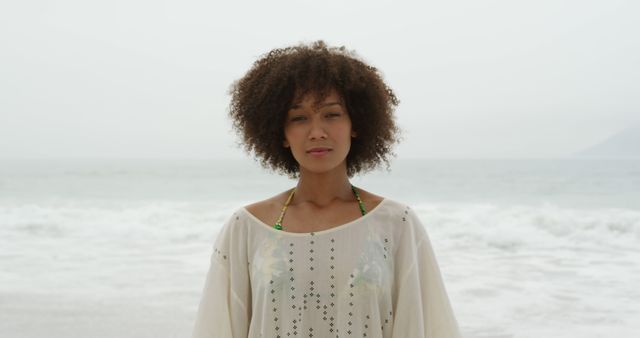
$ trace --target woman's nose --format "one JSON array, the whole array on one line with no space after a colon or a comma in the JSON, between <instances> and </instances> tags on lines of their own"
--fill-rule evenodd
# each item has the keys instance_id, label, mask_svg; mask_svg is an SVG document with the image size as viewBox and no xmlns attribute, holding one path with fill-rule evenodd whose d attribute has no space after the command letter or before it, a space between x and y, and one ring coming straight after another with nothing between
<instances>
[{"instance_id":1,"label":"woman's nose","mask_svg":"<svg viewBox=\"0 0 640 338\"><path fill-rule=\"evenodd\" d=\"M327 136L326 132L325 127L322 120L313 118L311 122L311 129L309 133L309 137L312 139L322 138L326 138Z\"/></svg>"}]
</instances>

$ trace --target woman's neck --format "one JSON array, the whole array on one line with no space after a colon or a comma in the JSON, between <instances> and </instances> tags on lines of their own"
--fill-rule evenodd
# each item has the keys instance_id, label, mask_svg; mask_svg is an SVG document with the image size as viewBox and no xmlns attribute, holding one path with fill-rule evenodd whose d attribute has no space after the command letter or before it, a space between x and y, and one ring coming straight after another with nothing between
<instances>
[{"instance_id":1,"label":"woman's neck","mask_svg":"<svg viewBox=\"0 0 640 338\"><path fill-rule=\"evenodd\" d=\"M301 171L300 176L291 204L294 205L308 203L318 207L325 207L338 200L345 202L355 200L355 198L351 188L351 184L345 170L329 172L319 174Z\"/></svg>"}]
</instances>

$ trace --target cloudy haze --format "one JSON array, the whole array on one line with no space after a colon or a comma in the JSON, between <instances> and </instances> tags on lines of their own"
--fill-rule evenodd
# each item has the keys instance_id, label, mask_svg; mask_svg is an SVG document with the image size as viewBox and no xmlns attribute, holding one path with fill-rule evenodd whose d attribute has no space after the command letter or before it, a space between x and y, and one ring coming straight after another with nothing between
<instances>
[{"instance_id":1,"label":"cloudy haze","mask_svg":"<svg viewBox=\"0 0 640 338\"><path fill-rule=\"evenodd\" d=\"M58 1L23 1L0 5L0 158L80 157L211 158L245 156L237 150L226 114L229 84L243 74L257 57L273 48L319 39L356 50L364 59L380 69L401 100L397 115L405 140L397 149L398 157L455 158L509 158L565 156L587 148L640 121L640 47L639 3L630 1L451 1L416 5L397 2L282 1L257 3L200 1L123 1L95 2L62 0Z\"/></svg>"}]
</instances>

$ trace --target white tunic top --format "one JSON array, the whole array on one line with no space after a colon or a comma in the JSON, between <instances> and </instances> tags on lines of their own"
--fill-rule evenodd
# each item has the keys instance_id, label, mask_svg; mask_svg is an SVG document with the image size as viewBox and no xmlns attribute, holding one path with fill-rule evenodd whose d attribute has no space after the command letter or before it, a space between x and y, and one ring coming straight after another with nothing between
<instances>
[{"instance_id":1,"label":"white tunic top","mask_svg":"<svg viewBox=\"0 0 640 338\"><path fill-rule=\"evenodd\" d=\"M294 233L277 230L259 220L244 208L237 209L224 225L216 239L193 334L193 338L256 338L260 337L281 338L345 338L349 337L386 338L454 338L460 336L458 328L427 232L411 207L387 198L365 215L351 222L326 230L308 233Z\"/></svg>"}]
</instances>

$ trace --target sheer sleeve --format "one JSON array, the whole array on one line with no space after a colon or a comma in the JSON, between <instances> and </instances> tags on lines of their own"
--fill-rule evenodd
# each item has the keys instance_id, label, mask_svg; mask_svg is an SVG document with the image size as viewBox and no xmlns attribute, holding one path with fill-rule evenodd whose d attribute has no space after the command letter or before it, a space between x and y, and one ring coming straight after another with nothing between
<instances>
[{"instance_id":1,"label":"sheer sleeve","mask_svg":"<svg viewBox=\"0 0 640 338\"><path fill-rule=\"evenodd\" d=\"M245 257L243 256L242 237L234 233L233 225L234 215L221 230L214 245L209 267L196 318L192 338L247 338L251 313L250 284L246 268Z\"/></svg>"},{"instance_id":2,"label":"sheer sleeve","mask_svg":"<svg viewBox=\"0 0 640 338\"><path fill-rule=\"evenodd\" d=\"M414 337L437 338L461 338L458 327L429 238L424 227L413 211L408 214L409 221L411 222L409 243L404 248L401 258L407 264L403 264L406 268L401 271L396 290L395 315L392 338Z\"/></svg>"}]
</instances>

